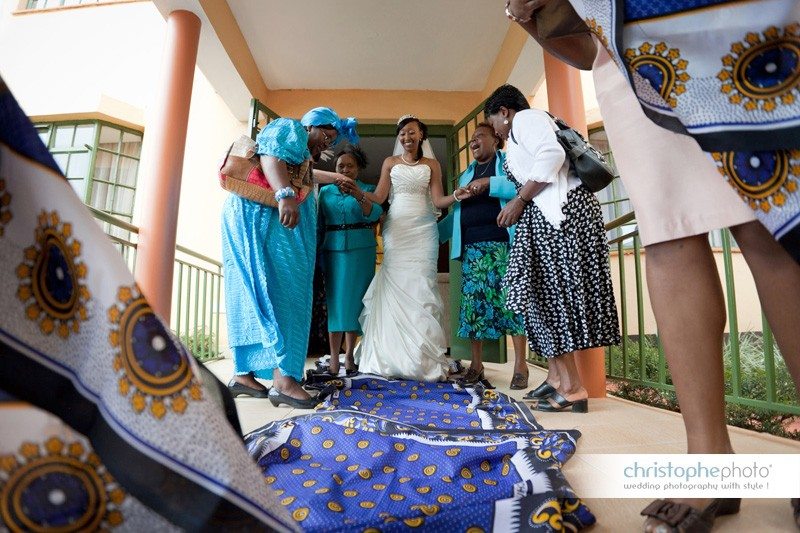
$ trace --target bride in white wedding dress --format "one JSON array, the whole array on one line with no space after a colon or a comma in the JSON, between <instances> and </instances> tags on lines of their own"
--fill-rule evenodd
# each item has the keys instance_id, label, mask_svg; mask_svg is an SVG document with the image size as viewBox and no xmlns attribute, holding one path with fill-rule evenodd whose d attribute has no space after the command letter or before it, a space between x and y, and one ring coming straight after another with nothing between
<instances>
[{"instance_id":1,"label":"bride in white wedding dress","mask_svg":"<svg viewBox=\"0 0 800 533\"><path fill-rule=\"evenodd\" d=\"M422 144L427 137L427 126L415 117L408 115L399 120L397 130L401 153L384 161L379 182L374 193L368 195L373 202L382 203L388 198L390 205L383 227L383 262L363 298L364 308L360 317L363 336L354 354L361 372L431 382L446 379L448 370L445 354L447 339L441 325L443 306L436 280L439 241L434 207L442 209L469 196L467 189L460 189L445 197L443 193L441 168L437 160L423 155Z\"/></svg>"}]
</instances>

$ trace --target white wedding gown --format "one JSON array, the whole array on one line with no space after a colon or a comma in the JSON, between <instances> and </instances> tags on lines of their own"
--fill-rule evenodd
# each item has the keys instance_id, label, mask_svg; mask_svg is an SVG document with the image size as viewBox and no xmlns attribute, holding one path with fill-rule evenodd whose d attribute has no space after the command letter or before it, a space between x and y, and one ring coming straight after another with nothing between
<instances>
[{"instance_id":1,"label":"white wedding gown","mask_svg":"<svg viewBox=\"0 0 800 533\"><path fill-rule=\"evenodd\" d=\"M439 246L437 225L429 190L431 171L427 165L420 164L413 166L398 164L391 169L390 207L383 228L383 262L364 296L364 308L359 318L364 336L356 349L355 356L360 371L384 376L431 382L446 379L448 367L445 357L446 339L440 320L443 312L443 305L436 282L436 266Z\"/></svg>"}]
</instances>

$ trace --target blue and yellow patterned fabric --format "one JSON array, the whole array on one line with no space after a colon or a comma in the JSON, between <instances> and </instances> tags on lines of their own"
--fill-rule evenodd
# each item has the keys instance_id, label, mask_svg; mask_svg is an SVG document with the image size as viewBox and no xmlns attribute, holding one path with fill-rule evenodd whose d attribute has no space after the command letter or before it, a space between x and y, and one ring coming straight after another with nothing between
<instances>
[{"instance_id":1,"label":"blue and yellow patterned fabric","mask_svg":"<svg viewBox=\"0 0 800 533\"><path fill-rule=\"evenodd\" d=\"M780 244L800 263L800 66L800 4L793 0L757 0L748 2L711 0L676 0L657 2L638 0L570 0L629 80L645 114L657 124L670 130L692 136L713 159L722 177L730 183Z\"/></svg>"},{"instance_id":2,"label":"blue and yellow patterned fabric","mask_svg":"<svg viewBox=\"0 0 800 533\"><path fill-rule=\"evenodd\" d=\"M0 302L0 428L0 521L10 531L165 531L223 529L230 526L291 531L297 526L262 481L237 435L238 421L226 417L233 403L224 387L198 365L144 298L120 255L63 176L5 86L0 81Z\"/></svg>"},{"instance_id":3,"label":"blue and yellow patterned fabric","mask_svg":"<svg viewBox=\"0 0 800 533\"><path fill-rule=\"evenodd\" d=\"M544 431L535 421L526 407L493 390L460 388L454 384L395 381L369 376L340 380L342 388L318 412L270 424L246 437L247 448L262 468L268 486L277 491L282 502L305 531L405 531L418 528L430 531L576 531L594 523L594 516L572 490L559 469L574 453L579 431Z\"/></svg>"}]
</instances>

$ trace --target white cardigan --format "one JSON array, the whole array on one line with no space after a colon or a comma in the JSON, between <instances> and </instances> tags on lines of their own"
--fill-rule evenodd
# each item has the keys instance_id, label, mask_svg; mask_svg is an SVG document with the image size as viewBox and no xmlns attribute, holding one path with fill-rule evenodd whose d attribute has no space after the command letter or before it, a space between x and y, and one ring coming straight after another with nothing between
<instances>
[{"instance_id":1,"label":"white cardigan","mask_svg":"<svg viewBox=\"0 0 800 533\"><path fill-rule=\"evenodd\" d=\"M582 183L572 169L564 151L555 136L556 124L546 112L536 109L518 111L514 116L506 150L508 167L515 179L523 185L531 180L551 184L534 197L533 201L539 208L545 217L554 227L559 228L565 217L561 207L567 202L567 193Z\"/></svg>"}]
</instances>

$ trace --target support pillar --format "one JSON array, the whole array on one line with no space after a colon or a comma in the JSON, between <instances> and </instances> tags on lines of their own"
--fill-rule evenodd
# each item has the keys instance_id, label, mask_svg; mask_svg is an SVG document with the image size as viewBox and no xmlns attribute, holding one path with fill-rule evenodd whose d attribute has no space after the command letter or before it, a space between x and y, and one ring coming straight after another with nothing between
<instances>
[{"instance_id":1,"label":"support pillar","mask_svg":"<svg viewBox=\"0 0 800 533\"><path fill-rule=\"evenodd\" d=\"M184 10L171 12L167 19L167 31L157 97L146 126L146 138L151 147L149 162L141 171L139 201L143 203L135 271L138 285L156 313L168 322L170 318L177 223L186 135L201 22L195 14Z\"/></svg>"},{"instance_id":2,"label":"support pillar","mask_svg":"<svg viewBox=\"0 0 800 533\"><path fill-rule=\"evenodd\" d=\"M543 52L549 111L566 122L585 136L588 136L580 75L580 71L562 62L546 52ZM594 348L577 352L576 363L581 380L590 398L601 398L606 396L605 352L603 348Z\"/></svg>"}]
</instances>

